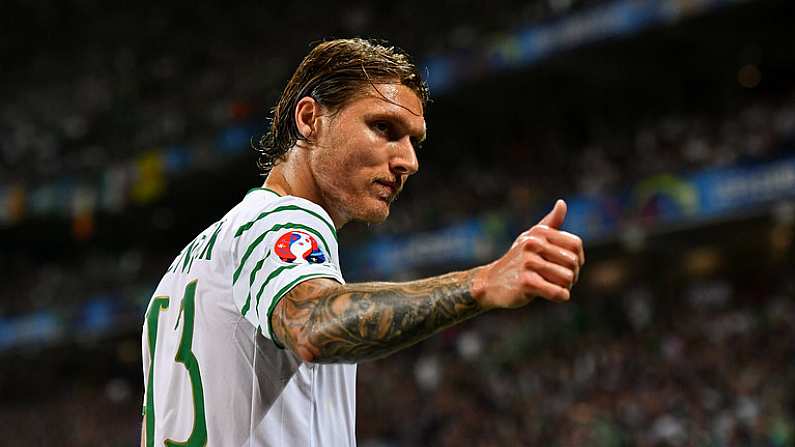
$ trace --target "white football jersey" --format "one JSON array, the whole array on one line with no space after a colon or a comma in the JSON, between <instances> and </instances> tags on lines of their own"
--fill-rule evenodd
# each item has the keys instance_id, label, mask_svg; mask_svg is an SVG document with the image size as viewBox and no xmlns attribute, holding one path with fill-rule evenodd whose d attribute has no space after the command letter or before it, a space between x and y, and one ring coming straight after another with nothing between
<instances>
[{"instance_id":1,"label":"white football jersey","mask_svg":"<svg viewBox=\"0 0 795 447\"><path fill-rule=\"evenodd\" d=\"M297 284L313 278L330 278L344 284L340 269L336 231L330 217L320 206L299 197L281 196L262 187L249 192L237 206L191 241L174 261L158 285L148 306L143 329L144 415L147 446L209 446L213 447L308 446L355 446L355 399L356 365L340 364L321 365L303 362L299 356L276 345L270 325L270 316L278 301Z\"/></svg>"}]
</instances>

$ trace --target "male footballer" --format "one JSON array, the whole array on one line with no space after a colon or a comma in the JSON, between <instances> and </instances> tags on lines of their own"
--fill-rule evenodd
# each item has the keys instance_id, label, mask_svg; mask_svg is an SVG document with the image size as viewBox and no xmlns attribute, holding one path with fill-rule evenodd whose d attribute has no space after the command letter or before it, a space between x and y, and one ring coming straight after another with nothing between
<instances>
[{"instance_id":1,"label":"male footballer","mask_svg":"<svg viewBox=\"0 0 795 447\"><path fill-rule=\"evenodd\" d=\"M147 309L142 335L145 390L142 444L148 446L355 446L356 362L387 356L453 325L492 309L522 307L536 297L566 302L585 259L580 238L559 230L566 213L566 204L561 200L539 224L522 233L501 259L473 269L405 283L344 283L338 252L337 230L354 220L378 224L388 217L390 205L411 175L418 171L416 148L425 138L424 112L428 97L427 85L408 56L399 50L366 39L326 41L314 47L297 68L274 110L270 130L260 143L260 167L267 176L263 187L251 190L234 208L192 240L171 264L155 291Z\"/></svg>"}]
</instances>

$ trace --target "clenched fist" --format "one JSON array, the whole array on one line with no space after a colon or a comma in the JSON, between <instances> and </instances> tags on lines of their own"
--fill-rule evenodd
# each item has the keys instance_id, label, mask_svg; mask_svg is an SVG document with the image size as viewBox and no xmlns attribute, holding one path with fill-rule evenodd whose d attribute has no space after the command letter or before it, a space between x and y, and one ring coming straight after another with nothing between
<instances>
[{"instance_id":1,"label":"clenched fist","mask_svg":"<svg viewBox=\"0 0 795 447\"><path fill-rule=\"evenodd\" d=\"M578 279L580 270L586 260L581 239L577 236L559 229L563 223L567 212L566 202L558 199L552 211L548 214L536 225L519 235L509 251L499 259L485 266L478 268L473 278L472 293L484 309L522 307L538 296L553 301L567 301L570 297L570 290Z\"/></svg>"}]
</instances>

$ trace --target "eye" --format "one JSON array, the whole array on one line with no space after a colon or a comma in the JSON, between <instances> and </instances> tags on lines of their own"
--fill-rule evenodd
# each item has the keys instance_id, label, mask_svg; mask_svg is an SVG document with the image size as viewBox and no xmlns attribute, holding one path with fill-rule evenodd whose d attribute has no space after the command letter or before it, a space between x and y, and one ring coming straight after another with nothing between
<instances>
[{"instance_id":1,"label":"eye","mask_svg":"<svg viewBox=\"0 0 795 447\"><path fill-rule=\"evenodd\" d=\"M385 121L376 121L371 125L374 130L386 136L389 136L391 128L391 127L389 123Z\"/></svg>"}]
</instances>

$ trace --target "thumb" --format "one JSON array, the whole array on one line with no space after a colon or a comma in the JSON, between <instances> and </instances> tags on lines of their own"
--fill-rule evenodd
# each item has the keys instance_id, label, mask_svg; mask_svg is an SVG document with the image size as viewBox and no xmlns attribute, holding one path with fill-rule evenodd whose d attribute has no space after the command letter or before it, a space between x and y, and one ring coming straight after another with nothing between
<instances>
[{"instance_id":1,"label":"thumb","mask_svg":"<svg viewBox=\"0 0 795 447\"><path fill-rule=\"evenodd\" d=\"M555 204L553 208L539 223L551 227L549 228L559 229L562 225L565 219L567 211L567 206L565 201L558 199Z\"/></svg>"}]
</instances>

